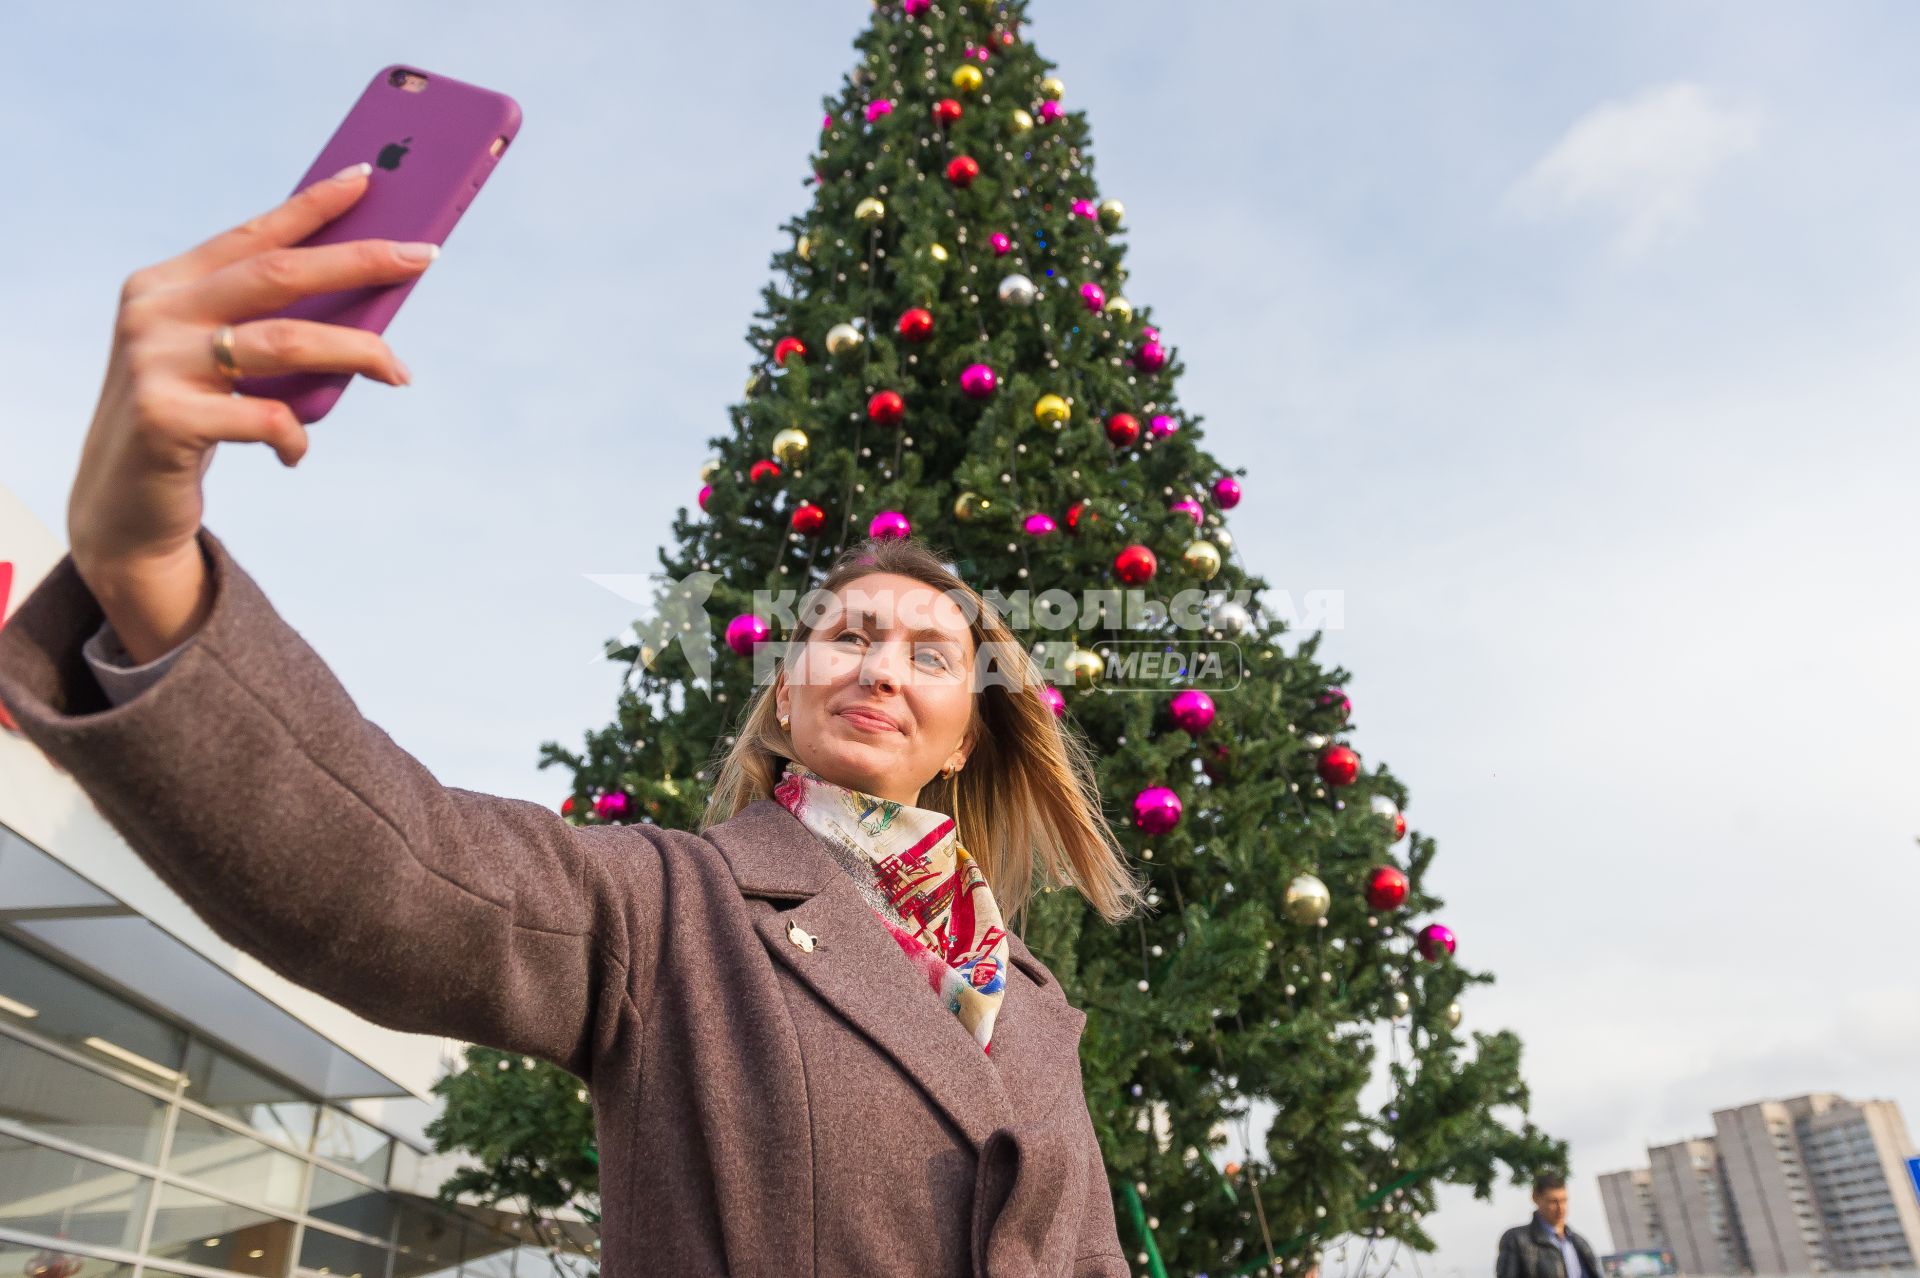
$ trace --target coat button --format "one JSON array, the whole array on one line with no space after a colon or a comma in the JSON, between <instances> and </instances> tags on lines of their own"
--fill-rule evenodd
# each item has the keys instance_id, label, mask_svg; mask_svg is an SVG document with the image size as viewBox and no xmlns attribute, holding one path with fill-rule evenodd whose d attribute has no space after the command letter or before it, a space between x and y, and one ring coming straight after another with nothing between
<instances>
[{"instance_id":1,"label":"coat button","mask_svg":"<svg viewBox=\"0 0 1920 1278\"><path fill-rule=\"evenodd\" d=\"M800 928L798 924L790 921L787 928L787 933L790 940L805 952L813 952L817 945L817 938Z\"/></svg>"}]
</instances>

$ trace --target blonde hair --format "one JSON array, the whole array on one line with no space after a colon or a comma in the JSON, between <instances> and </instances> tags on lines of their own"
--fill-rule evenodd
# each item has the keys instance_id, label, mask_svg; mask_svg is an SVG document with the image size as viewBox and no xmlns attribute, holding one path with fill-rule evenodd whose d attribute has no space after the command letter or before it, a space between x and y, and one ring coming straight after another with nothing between
<instances>
[{"instance_id":1,"label":"blonde hair","mask_svg":"<svg viewBox=\"0 0 1920 1278\"><path fill-rule=\"evenodd\" d=\"M850 546L836 558L818 590L831 593L868 574L887 573L911 578L953 598L965 610L978 661L984 657L996 673L976 690L968 734L975 743L965 766L950 777L934 777L921 792L917 805L954 817L960 842L977 861L1009 925L1016 927L1037 887L1073 887L1109 923L1121 922L1144 903L1144 892L1103 813L1092 753L1080 733L1069 729L1037 691L1046 681L1036 662L996 611L919 538L873 539ZM717 776L699 829L725 821L754 800L771 797L788 760L797 758L790 736L779 727L775 691L813 632L802 618L778 657L781 674L755 692L731 745L717 753Z\"/></svg>"}]
</instances>

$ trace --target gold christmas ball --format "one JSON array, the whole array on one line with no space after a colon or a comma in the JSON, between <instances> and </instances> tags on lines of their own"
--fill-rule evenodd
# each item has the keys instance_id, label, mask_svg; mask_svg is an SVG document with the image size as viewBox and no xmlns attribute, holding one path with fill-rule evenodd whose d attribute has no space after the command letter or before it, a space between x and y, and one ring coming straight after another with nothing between
<instances>
[{"instance_id":1,"label":"gold christmas ball","mask_svg":"<svg viewBox=\"0 0 1920 1278\"><path fill-rule=\"evenodd\" d=\"M1117 229L1122 226L1125 214L1124 204L1117 199L1108 198L1099 204L1099 217L1103 225L1109 229Z\"/></svg>"},{"instance_id":2,"label":"gold christmas ball","mask_svg":"<svg viewBox=\"0 0 1920 1278\"><path fill-rule=\"evenodd\" d=\"M1221 565L1221 556L1219 550L1212 542L1202 539L1191 543L1182 551L1182 561L1187 569L1203 580L1211 580L1218 572Z\"/></svg>"},{"instance_id":3,"label":"gold christmas ball","mask_svg":"<svg viewBox=\"0 0 1920 1278\"><path fill-rule=\"evenodd\" d=\"M1291 922L1302 925L1313 924L1327 915L1331 904L1330 893L1325 883L1312 874L1303 874L1293 879L1286 888L1283 899L1283 913Z\"/></svg>"},{"instance_id":4,"label":"gold christmas ball","mask_svg":"<svg viewBox=\"0 0 1920 1278\"><path fill-rule=\"evenodd\" d=\"M964 491L956 498L953 508L954 517L961 522L970 522L979 516L986 514L991 508L991 500L971 491Z\"/></svg>"},{"instance_id":5,"label":"gold christmas ball","mask_svg":"<svg viewBox=\"0 0 1920 1278\"><path fill-rule=\"evenodd\" d=\"M1017 134L1023 134L1029 132L1034 128L1035 122L1031 114L1022 108L1015 108L1010 112L1009 121L1011 130Z\"/></svg>"},{"instance_id":6,"label":"gold christmas ball","mask_svg":"<svg viewBox=\"0 0 1920 1278\"><path fill-rule=\"evenodd\" d=\"M1445 1013L1448 1026L1457 1029L1461 1022L1463 1014L1461 1006L1458 1002L1451 1002L1448 1006Z\"/></svg>"},{"instance_id":7,"label":"gold christmas ball","mask_svg":"<svg viewBox=\"0 0 1920 1278\"><path fill-rule=\"evenodd\" d=\"M857 221L868 224L876 223L884 217L886 210L883 202L873 197L865 197L858 202L853 213Z\"/></svg>"},{"instance_id":8,"label":"gold christmas ball","mask_svg":"<svg viewBox=\"0 0 1920 1278\"><path fill-rule=\"evenodd\" d=\"M842 355L859 347L863 339L859 330L852 323L842 322L831 327L826 334L825 343L828 354L835 356Z\"/></svg>"},{"instance_id":9,"label":"gold christmas ball","mask_svg":"<svg viewBox=\"0 0 1920 1278\"><path fill-rule=\"evenodd\" d=\"M1114 295L1108 299L1103 308L1106 314L1123 323L1131 322L1133 315L1133 307L1129 300L1120 295Z\"/></svg>"},{"instance_id":10,"label":"gold christmas ball","mask_svg":"<svg viewBox=\"0 0 1920 1278\"><path fill-rule=\"evenodd\" d=\"M1041 81L1040 90L1044 97L1054 100L1059 100L1063 97L1065 89L1064 83L1059 77L1049 76Z\"/></svg>"},{"instance_id":11,"label":"gold christmas ball","mask_svg":"<svg viewBox=\"0 0 1920 1278\"><path fill-rule=\"evenodd\" d=\"M787 428L777 432L772 441L771 450L778 461L790 467L797 467L805 460L810 442L806 432L797 428Z\"/></svg>"},{"instance_id":12,"label":"gold christmas ball","mask_svg":"<svg viewBox=\"0 0 1920 1278\"><path fill-rule=\"evenodd\" d=\"M1223 551L1230 549L1232 545L1232 534L1224 528L1218 528L1211 531L1209 535L1211 540Z\"/></svg>"},{"instance_id":13,"label":"gold christmas ball","mask_svg":"<svg viewBox=\"0 0 1920 1278\"><path fill-rule=\"evenodd\" d=\"M765 385L766 376L763 370L756 369L750 372L746 380L744 390L746 395L750 397L759 393Z\"/></svg>"},{"instance_id":14,"label":"gold christmas ball","mask_svg":"<svg viewBox=\"0 0 1920 1278\"><path fill-rule=\"evenodd\" d=\"M945 262L949 260L949 252L944 245L936 242L929 246L927 253L934 261Z\"/></svg>"},{"instance_id":15,"label":"gold christmas ball","mask_svg":"<svg viewBox=\"0 0 1920 1278\"><path fill-rule=\"evenodd\" d=\"M1056 427L1071 419L1071 409L1066 400L1057 394L1049 393L1040 397L1034 407L1034 416L1038 422Z\"/></svg>"},{"instance_id":16,"label":"gold christmas ball","mask_svg":"<svg viewBox=\"0 0 1920 1278\"><path fill-rule=\"evenodd\" d=\"M796 244L796 253L801 259L810 261L812 256L812 242L809 235L802 234Z\"/></svg>"},{"instance_id":17,"label":"gold christmas ball","mask_svg":"<svg viewBox=\"0 0 1920 1278\"><path fill-rule=\"evenodd\" d=\"M1064 664L1066 669L1073 677L1077 687L1088 688L1097 683L1103 674L1104 664L1099 655L1086 649L1076 648L1066 659Z\"/></svg>"},{"instance_id":18,"label":"gold christmas ball","mask_svg":"<svg viewBox=\"0 0 1920 1278\"><path fill-rule=\"evenodd\" d=\"M709 459L702 463L699 472L699 477L702 483L710 483L721 468L722 464L719 459Z\"/></svg>"},{"instance_id":19,"label":"gold christmas ball","mask_svg":"<svg viewBox=\"0 0 1920 1278\"><path fill-rule=\"evenodd\" d=\"M978 67L971 65L963 65L952 72L951 81L954 88L962 92L969 93L977 92L983 86L984 76Z\"/></svg>"}]
</instances>

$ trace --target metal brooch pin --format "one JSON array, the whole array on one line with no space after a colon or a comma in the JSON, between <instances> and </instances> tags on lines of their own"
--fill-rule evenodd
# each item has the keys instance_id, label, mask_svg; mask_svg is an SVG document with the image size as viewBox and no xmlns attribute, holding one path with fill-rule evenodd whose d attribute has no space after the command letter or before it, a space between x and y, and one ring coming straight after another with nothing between
<instances>
[{"instance_id":1,"label":"metal brooch pin","mask_svg":"<svg viewBox=\"0 0 1920 1278\"><path fill-rule=\"evenodd\" d=\"M818 944L817 938L799 927L797 923L789 922L787 932L789 939L805 952L813 952Z\"/></svg>"}]
</instances>

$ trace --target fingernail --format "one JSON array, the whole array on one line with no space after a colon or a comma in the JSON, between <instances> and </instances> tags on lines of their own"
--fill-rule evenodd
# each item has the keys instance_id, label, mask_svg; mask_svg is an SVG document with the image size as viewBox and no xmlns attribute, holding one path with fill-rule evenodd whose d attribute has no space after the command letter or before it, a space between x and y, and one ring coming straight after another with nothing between
<instances>
[{"instance_id":1,"label":"fingernail","mask_svg":"<svg viewBox=\"0 0 1920 1278\"><path fill-rule=\"evenodd\" d=\"M397 245L395 252L401 260L409 262L429 262L435 259L440 251L438 246L429 242L405 242Z\"/></svg>"},{"instance_id":2,"label":"fingernail","mask_svg":"<svg viewBox=\"0 0 1920 1278\"><path fill-rule=\"evenodd\" d=\"M337 182L346 183L369 174L371 169L371 164L367 162L362 162L349 166L333 176L332 180Z\"/></svg>"},{"instance_id":3,"label":"fingernail","mask_svg":"<svg viewBox=\"0 0 1920 1278\"><path fill-rule=\"evenodd\" d=\"M400 385L409 385L412 380L410 371L405 364L396 357L394 362Z\"/></svg>"}]
</instances>

